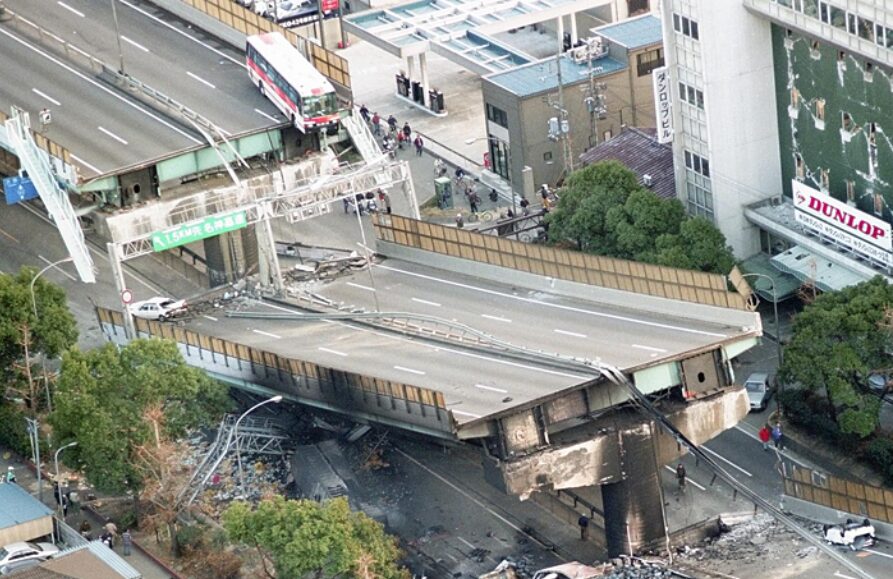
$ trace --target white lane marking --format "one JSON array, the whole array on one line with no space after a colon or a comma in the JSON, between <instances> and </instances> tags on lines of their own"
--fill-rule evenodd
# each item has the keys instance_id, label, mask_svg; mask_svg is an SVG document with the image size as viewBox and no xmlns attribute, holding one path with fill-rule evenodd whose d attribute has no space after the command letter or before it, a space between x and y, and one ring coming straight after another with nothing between
<instances>
[{"instance_id":1,"label":"white lane marking","mask_svg":"<svg viewBox=\"0 0 893 579\"><path fill-rule=\"evenodd\" d=\"M2 229L0 229L0 235L2 235L8 238L14 242L19 244L19 240L9 233Z\"/></svg>"},{"instance_id":2,"label":"white lane marking","mask_svg":"<svg viewBox=\"0 0 893 579\"><path fill-rule=\"evenodd\" d=\"M177 133L189 140L195 144L203 145L206 143L194 137L158 116L130 101L98 82L90 78L46 52L28 43L0 27L0 33L40 55L74 75L140 112Z\"/></svg>"},{"instance_id":3,"label":"white lane marking","mask_svg":"<svg viewBox=\"0 0 893 579\"><path fill-rule=\"evenodd\" d=\"M373 292L377 291L374 288L367 286L350 282L346 282L346 285L359 289L360 289Z\"/></svg>"},{"instance_id":4,"label":"white lane marking","mask_svg":"<svg viewBox=\"0 0 893 579\"><path fill-rule=\"evenodd\" d=\"M211 316L207 315L203 315L202 317L215 322L219 321L218 318Z\"/></svg>"},{"instance_id":5,"label":"white lane marking","mask_svg":"<svg viewBox=\"0 0 893 579\"><path fill-rule=\"evenodd\" d=\"M807 468L814 469L814 467L793 457L789 451L785 451L784 456L787 459L797 464L802 467ZM739 425L736 425L734 428L740 432L758 442L762 445L762 441L760 441L758 435L752 433L746 430Z\"/></svg>"},{"instance_id":6,"label":"white lane marking","mask_svg":"<svg viewBox=\"0 0 893 579\"><path fill-rule=\"evenodd\" d=\"M843 574L837 571L835 571L834 576L843 579L855 579L857 578L844 574Z\"/></svg>"},{"instance_id":7,"label":"white lane marking","mask_svg":"<svg viewBox=\"0 0 893 579\"><path fill-rule=\"evenodd\" d=\"M190 71L187 71L186 74L192 78L204 84L210 88L212 89L216 89L216 86L208 81L196 75Z\"/></svg>"},{"instance_id":8,"label":"white lane marking","mask_svg":"<svg viewBox=\"0 0 893 579\"><path fill-rule=\"evenodd\" d=\"M145 47L133 40L123 35L121 35L121 39L135 47L147 53L150 53L149 49Z\"/></svg>"},{"instance_id":9,"label":"white lane marking","mask_svg":"<svg viewBox=\"0 0 893 579\"><path fill-rule=\"evenodd\" d=\"M318 347L318 350L336 355L344 357L346 357L349 355L346 353L324 347Z\"/></svg>"},{"instance_id":10,"label":"white lane marking","mask_svg":"<svg viewBox=\"0 0 893 579\"><path fill-rule=\"evenodd\" d=\"M457 539L472 549L475 549L476 547L468 541L462 537L457 535Z\"/></svg>"},{"instance_id":11,"label":"white lane marking","mask_svg":"<svg viewBox=\"0 0 893 579\"><path fill-rule=\"evenodd\" d=\"M361 242L356 242L356 245L368 252L368 253L373 254L375 253L375 250L366 245Z\"/></svg>"},{"instance_id":12,"label":"white lane marking","mask_svg":"<svg viewBox=\"0 0 893 579\"><path fill-rule=\"evenodd\" d=\"M101 126L97 126L99 131L118 141L124 145L128 145L128 142L124 139Z\"/></svg>"},{"instance_id":13,"label":"white lane marking","mask_svg":"<svg viewBox=\"0 0 893 579\"><path fill-rule=\"evenodd\" d=\"M380 264L375 267L410 276L437 282L510 299L538 305L610 319L687 333L720 338L725 338L729 335L665 324L584 309L560 304L548 303L533 299L478 287L414 272L404 270Z\"/></svg>"},{"instance_id":14,"label":"white lane marking","mask_svg":"<svg viewBox=\"0 0 893 579\"><path fill-rule=\"evenodd\" d=\"M425 371L404 367L405 366L394 365L393 368L399 370L418 375L425 375L426 373Z\"/></svg>"},{"instance_id":15,"label":"white lane marking","mask_svg":"<svg viewBox=\"0 0 893 579\"><path fill-rule=\"evenodd\" d=\"M475 387L481 389L495 392L505 394L509 393L507 392L509 391L502 389L498 388L489 386L482 384L475 384Z\"/></svg>"},{"instance_id":16,"label":"white lane marking","mask_svg":"<svg viewBox=\"0 0 893 579\"><path fill-rule=\"evenodd\" d=\"M412 301L426 305L429 305L435 307L440 307L443 305L442 304L435 302L417 298L412 297Z\"/></svg>"},{"instance_id":17,"label":"white lane marking","mask_svg":"<svg viewBox=\"0 0 893 579\"><path fill-rule=\"evenodd\" d=\"M53 104L58 107L62 106L61 102L51 97L37 88L32 88L32 92L40 96Z\"/></svg>"},{"instance_id":18,"label":"white lane marking","mask_svg":"<svg viewBox=\"0 0 893 579\"><path fill-rule=\"evenodd\" d=\"M706 488L693 480L690 477L686 476L686 482L691 484L702 491L706 491ZM675 475L675 469L674 469L667 465L663 467Z\"/></svg>"},{"instance_id":19,"label":"white lane marking","mask_svg":"<svg viewBox=\"0 0 893 579\"><path fill-rule=\"evenodd\" d=\"M497 321L507 323L511 323L512 320L507 318L485 314L481 314L481 317L495 321Z\"/></svg>"},{"instance_id":20,"label":"white lane marking","mask_svg":"<svg viewBox=\"0 0 893 579\"><path fill-rule=\"evenodd\" d=\"M125 0L118 0L120 4L125 5L129 7L186 38L196 43L241 67L246 68L246 64L190 35L184 31L177 28L165 20L161 19Z\"/></svg>"},{"instance_id":21,"label":"white lane marking","mask_svg":"<svg viewBox=\"0 0 893 579\"><path fill-rule=\"evenodd\" d=\"M729 460L724 457L718 453L705 446L701 446L701 448L744 474L749 477L753 476L751 473Z\"/></svg>"},{"instance_id":22,"label":"white lane marking","mask_svg":"<svg viewBox=\"0 0 893 579\"><path fill-rule=\"evenodd\" d=\"M53 268L57 270L73 281L77 281L77 279L73 276L57 265L43 256L39 254L36 256L45 263Z\"/></svg>"},{"instance_id":23,"label":"white lane marking","mask_svg":"<svg viewBox=\"0 0 893 579\"><path fill-rule=\"evenodd\" d=\"M280 122L279 120L263 111L260 110L256 108L253 110L259 114L274 122Z\"/></svg>"},{"instance_id":24,"label":"white lane marking","mask_svg":"<svg viewBox=\"0 0 893 579\"><path fill-rule=\"evenodd\" d=\"M58 5L76 15L82 18L85 18L85 14L68 5L60 0L56 2Z\"/></svg>"},{"instance_id":25,"label":"white lane marking","mask_svg":"<svg viewBox=\"0 0 893 579\"><path fill-rule=\"evenodd\" d=\"M457 410L453 409L450 409L451 412L458 415L465 416L473 418L481 418L481 415L479 415L467 412Z\"/></svg>"},{"instance_id":26,"label":"white lane marking","mask_svg":"<svg viewBox=\"0 0 893 579\"><path fill-rule=\"evenodd\" d=\"M253 328L252 332L277 339L281 339L281 336L263 331L254 329Z\"/></svg>"},{"instance_id":27,"label":"white lane marking","mask_svg":"<svg viewBox=\"0 0 893 579\"><path fill-rule=\"evenodd\" d=\"M877 555L888 558L893 559L893 555L881 552L871 549L863 549L864 551Z\"/></svg>"},{"instance_id":28,"label":"white lane marking","mask_svg":"<svg viewBox=\"0 0 893 579\"><path fill-rule=\"evenodd\" d=\"M556 333L573 337L581 338L585 338L588 336L585 334L575 332L567 331L559 329L552 330Z\"/></svg>"},{"instance_id":29,"label":"white lane marking","mask_svg":"<svg viewBox=\"0 0 893 579\"><path fill-rule=\"evenodd\" d=\"M636 344L632 344L630 347L659 353L665 353L668 351L665 349L659 348L642 345Z\"/></svg>"},{"instance_id":30,"label":"white lane marking","mask_svg":"<svg viewBox=\"0 0 893 579\"><path fill-rule=\"evenodd\" d=\"M103 171L79 157L71 153L70 155L73 160L87 168L90 169L99 174L101 174Z\"/></svg>"}]
</instances>

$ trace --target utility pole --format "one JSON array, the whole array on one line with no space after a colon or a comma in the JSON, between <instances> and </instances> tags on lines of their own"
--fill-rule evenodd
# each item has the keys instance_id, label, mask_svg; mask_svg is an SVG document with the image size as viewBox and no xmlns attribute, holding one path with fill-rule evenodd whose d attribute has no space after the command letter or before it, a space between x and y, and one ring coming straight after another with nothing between
<instances>
[{"instance_id":1,"label":"utility pole","mask_svg":"<svg viewBox=\"0 0 893 579\"><path fill-rule=\"evenodd\" d=\"M559 33L556 57L558 88L558 103L552 105L559 113L559 120L560 136L565 175L569 175L574 169L573 156L571 144L571 134L569 121L567 111L564 106L564 98L563 81L561 65L561 59L563 55L564 42L563 35ZM563 30L563 27L559 27L559 31Z\"/></svg>"},{"instance_id":2,"label":"utility pole","mask_svg":"<svg viewBox=\"0 0 893 579\"><path fill-rule=\"evenodd\" d=\"M604 92L606 89L606 83L596 83L594 77L595 72L602 72L602 67L598 67L597 71L593 68L593 61L602 56L607 52L602 45L599 36L594 39L589 39L586 45L586 55L588 63L588 75L589 85L587 95L584 100L590 115L590 127L589 148L593 147L598 144L597 120L603 119L606 113L605 98Z\"/></svg>"},{"instance_id":3,"label":"utility pole","mask_svg":"<svg viewBox=\"0 0 893 579\"><path fill-rule=\"evenodd\" d=\"M36 467L36 473L38 488L38 496L40 501L43 502L43 491L40 461L40 451L39 446L40 442L39 437L39 424L38 419L26 418L27 428L31 442L33 457Z\"/></svg>"}]
</instances>

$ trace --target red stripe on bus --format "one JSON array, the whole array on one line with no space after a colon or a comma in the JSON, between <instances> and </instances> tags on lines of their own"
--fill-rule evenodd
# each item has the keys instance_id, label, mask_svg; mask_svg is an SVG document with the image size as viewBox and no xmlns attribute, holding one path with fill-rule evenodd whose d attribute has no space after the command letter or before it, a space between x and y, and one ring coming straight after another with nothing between
<instances>
[{"instance_id":1,"label":"red stripe on bus","mask_svg":"<svg viewBox=\"0 0 893 579\"><path fill-rule=\"evenodd\" d=\"M272 81L263 70L258 67L255 62L249 59L248 62L249 67L269 85L287 104L292 111L297 111L297 105L274 83Z\"/></svg>"}]
</instances>

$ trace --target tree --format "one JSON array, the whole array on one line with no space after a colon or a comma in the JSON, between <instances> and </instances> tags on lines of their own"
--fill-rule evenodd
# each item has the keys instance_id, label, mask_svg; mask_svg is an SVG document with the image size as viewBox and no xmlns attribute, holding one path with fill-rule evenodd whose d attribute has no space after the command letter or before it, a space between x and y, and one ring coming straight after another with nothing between
<instances>
[{"instance_id":1,"label":"tree","mask_svg":"<svg viewBox=\"0 0 893 579\"><path fill-rule=\"evenodd\" d=\"M823 394L827 398L829 415L840 428L841 432L865 438L874 432L877 426L880 400L865 389L864 384L872 370L889 367L890 333L884 329L885 311L893 302L893 287L879 276L869 281L837 292L823 294L795 318L792 339L785 351L784 363L779 371L779 378L786 383L796 383L807 389Z\"/></svg>"},{"instance_id":2,"label":"tree","mask_svg":"<svg viewBox=\"0 0 893 579\"><path fill-rule=\"evenodd\" d=\"M675 238L685 218L684 206L676 199L668 200L662 199L649 190L641 188L630 193L624 204L609 209L605 218L606 234L614 238L615 257L653 263L657 260L655 240L665 236Z\"/></svg>"},{"instance_id":3,"label":"tree","mask_svg":"<svg viewBox=\"0 0 893 579\"><path fill-rule=\"evenodd\" d=\"M666 266L726 274L730 272L736 261L731 248L727 245L725 237L713 224L703 217L693 217L681 221L678 234L658 237L656 243L657 253L655 263Z\"/></svg>"},{"instance_id":4,"label":"tree","mask_svg":"<svg viewBox=\"0 0 893 579\"><path fill-rule=\"evenodd\" d=\"M396 564L399 552L395 539L387 535L380 524L361 512L352 512L346 500L336 499L322 503L306 500L288 500L277 496L263 501L253 510L244 502L233 503L223 515L223 523L231 539L256 548L264 563L264 569L269 577L314 578L355 577L359 578L402 579L408 577L407 572ZM271 558L276 575L269 570L267 562Z\"/></svg>"},{"instance_id":5,"label":"tree","mask_svg":"<svg viewBox=\"0 0 893 579\"><path fill-rule=\"evenodd\" d=\"M64 355L54 410L49 417L57 440L75 439L80 443L66 455L82 466L85 474L98 490L106 492L140 491L144 476L136 466L137 449L156 442L155 427L161 428L159 435L164 438L179 439L190 429L215 424L230 404L225 386L211 379L201 370L187 366L174 342L160 339L133 340L121 350L110 344L86 353L74 350ZM148 410L156 407L162 410L164 419L153 423L144 419Z\"/></svg>"}]
</instances>

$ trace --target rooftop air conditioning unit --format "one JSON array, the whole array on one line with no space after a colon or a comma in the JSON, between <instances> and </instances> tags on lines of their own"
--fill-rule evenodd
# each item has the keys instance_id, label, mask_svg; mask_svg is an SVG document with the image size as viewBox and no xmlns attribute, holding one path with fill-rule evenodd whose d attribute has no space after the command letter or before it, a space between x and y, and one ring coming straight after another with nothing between
<instances>
[{"instance_id":1,"label":"rooftop air conditioning unit","mask_svg":"<svg viewBox=\"0 0 893 579\"><path fill-rule=\"evenodd\" d=\"M653 179L651 175L649 174L644 174L642 177L642 182L645 187L651 188L653 185Z\"/></svg>"}]
</instances>

